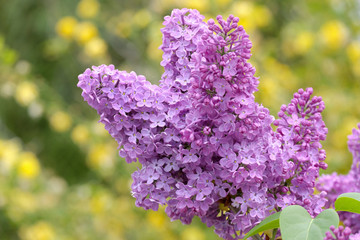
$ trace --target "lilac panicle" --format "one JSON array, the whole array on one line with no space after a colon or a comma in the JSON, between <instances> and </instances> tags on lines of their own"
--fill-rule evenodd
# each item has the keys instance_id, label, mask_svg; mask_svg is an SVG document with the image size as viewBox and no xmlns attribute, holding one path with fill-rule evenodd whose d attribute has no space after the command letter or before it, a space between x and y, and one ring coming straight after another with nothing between
<instances>
[{"instance_id":1,"label":"lilac panicle","mask_svg":"<svg viewBox=\"0 0 360 240\"><path fill-rule=\"evenodd\" d=\"M360 230L358 233L354 234L353 234L350 236L350 240L360 240Z\"/></svg>"},{"instance_id":2,"label":"lilac panicle","mask_svg":"<svg viewBox=\"0 0 360 240\"><path fill-rule=\"evenodd\" d=\"M170 16L165 16L164 26L161 30L163 37L163 42L160 48L163 52L163 59L160 64L164 67L164 72L160 81L160 85L163 89L170 88L174 91L187 90L190 84L191 70L189 66L192 58L192 53L196 51L198 43L201 41L201 37L204 31L208 31L206 24L203 22L204 16L200 15L198 11L193 9L174 9Z\"/></svg>"},{"instance_id":3,"label":"lilac panicle","mask_svg":"<svg viewBox=\"0 0 360 240\"><path fill-rule=\"evenodd\" d=\"M331 226L330 229L330 231L326 232L326 236L325 236L324 240L360 240L360 232L356 233L357 234L352 234L352 230L348 227L339 226L337 229L335 226Z\"/></svg>"},{"instance_id":4,"label":"lilac panicle","mask_svg":"<svg viewBox=\"0 0 360 240\"><path fill-rule=\"evenodd\" d=\"M333 173L329 175L323 175L317 180L316 185L317 190L326 192L326 197L328 201L325 206L328 207L334 207L335 201L339 195L344 193L351 192L360 192L360 180L359 178L360 170L359 166L360 162L360 122L358 125L358 129L354 128L351 135L348 138L348 147L353 156L353 162L350 171L345 175L338 175L337 173ZM339 215L341 222L342 220L345 226L350 227L353 232L360 232L360 215L358 214L346 212L339 212Z\"/></svg>"},{"instance_id":5,"label":"lilac panicle","mask_svg":"<svg viewBox=\"0 0 360 240\"><path fill-rule=\"evenodd\" d=\"M324 240L348 240L352 238L349 238L351 234L351 229L347 227L339 226L339 228L335 228L335 226L331 226L330 229L332 231L327 232L325 237Z\"/></svg>"},{"instance_id":6,"label":"lilac panicle","mask_svg":"<svg viewBox=\"0 0 360 240\"><path fill-rule=\"evenodd\" d=\"M288 174L287 178L291 180L291 185L288 189L296 204L304 206L312 215L316 215L321 212L321 208L327 200L324 199L325 191L319 195L314 195L315 180L319 175L319 168L326 169L327 165L324 161L326 157L325 151L322 148L320 141L325 139L328 131L322 119L321 114L325 107L321 97L316 97L310 98L313 91L312 87L305 90L300 89L294 96L289 105L283 105L280 112L278 114L280 118L274 121L274 125L277 126L277 137L281 142L283 152L285 159L291 159L291 164L287 170Z\"/></svg>"},{"instance_id":7,"label":"lilac panicle","mask_svg":"<svg viewBox=\"0 0 360 240\"><path fill-rule=\"evenodd\" d=\"M351 134L348 138L348 147L353 156L353 161L351 169L352 174L353 172L354 181L355 179L355 184L357 189L360 190L360 123L358 123L358 129L354 128L352 131L352 136Z\"/></svg>"},{"instance_id":8,"label":"lilac panicle","mask_svg":"<svg viewBox=\"0 0 360 240\"><path fill-rule=\"evenodd\" d=\"M225 239L239 239L254 226L269 215L289 205L298 204L305 206L312 215L318 214L325 203L324 194L314 195L313 189L319 168L326 168L325 153L321 148L320 141L325 139L327 131L320 115L325 106L320 97L311 97L312 89L300 90L287 106L283 106L276 121L266 108L256 102L254 95L259 83L258 78L254 76L256 70L249 62L252 44L243 27L238 25L239 19L231 15L225 20L220 16L205 23L198 10L176 9L164 21L162 49L164 53L161 64L165 70L160 82L160 87L149 83L143 76L116 70L113 65L92 67L79 76L79 86L85 101L99 113L100 120L119 145L119 154L129 162L139 161L143 167L133 173L132 195L136 198L136 206L157 211L159 204L167 206L165 211L172 220L178 219L187 225L197 215L208 226L214 226L216 234ZM275 133L271 126L272 122L278 127Z\"/></svg>"}]
</instances>

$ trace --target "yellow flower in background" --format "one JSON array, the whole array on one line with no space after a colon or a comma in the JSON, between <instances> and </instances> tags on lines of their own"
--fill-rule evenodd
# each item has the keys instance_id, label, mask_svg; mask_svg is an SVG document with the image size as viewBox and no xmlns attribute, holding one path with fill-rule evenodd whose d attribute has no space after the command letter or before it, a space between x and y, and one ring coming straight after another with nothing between
<instances>
[{"instance_id":1,"label":"yellow flower in background","mask_svg":"<svg viewBox=\"0 0 360 240\"><path fill-rule=\"evenodd\" d=\"M58 132L64 132L68 130L71 126L72 124L72 120L70 116L66 113L62 111L58 111L51 115L49 121L50 121L50 125L52 129Z\"/></svg>"},{"instance_id":2,"label":"yellow flower in background","mask_svg":"<svg viewBox=\"0 0 360 240\"><path fill-rule=\"evenodd\" d=\"M355 63L360 60L360 43L359 41L356 41L352 42L347 46L346 51L348 58L354 63Z\"/></svg>"},{"instance_id":3,"label":"yellow flower in background","mask_svg":"<svg viewBox=\"0 0 360 240\"><path fill-rule=\"evenodd\" d=\"M151 21L152 19L151 12L146 9L142 9L138 11L137 11L133 17L131 19L134 24L135 25L142 28L146 27Z\"/></svg>"},{"instance_id":4,"label":"yellow flower in background","mask_svg":"<svg viewBox=\"0 0 360 240\"><path fill-rule=\"evenodd\" d=\"M28 179L32 179L38 176L40 172L40 165L38 160L35 155L31 152L24 152L22 153L21 153L18 159L17 169L17 173L18 173L20 177Z\"/></svg>"},{"instance_id":5,"label":"yellow flower in background","mask_svg":"<svg viewBox=\"0 0 360 240\"><path fill-rule=\"evenodd\" d=\"M314 34L310 32L304 31L302 32L300 32L294 39L292 48L295 53L299 55L303 55L307 53L310 50L314 43Z\"/></svg>"},{"instance_id":6,"label":"yellow flower in background","mask_svg":"<svg viewBox=\"0 0 360 240\"><path fill-rule=\"evenodd\" d=\"M194 227L187 227L181 234L181 240L205 240L205 236L203 232L198 228Z\"/></svg>"},{"instance_id":7,"label":"yellow flower in background","mask_svg":"<svg viewBox=\"0 0 360 240\"><path fill-rule=\"evenodd\" d=\"M210 1L206 0L182 0L180 6L182 8L197 9L200 13L204 13L208 11L210 6L209 7Z\"/></svg>"},{"instance_id":8,"label":"yellow flower in background","mask_svg":"<svg viewBox=\"0 0 360 240\"><path fill-rule=\"evenodd\" d=\"M240 18L239 24L243 26L244 27L246 31L251 31L257 28L258 27L262 27L266 26L271 22L272 16L270 11L267 7L260 5L256 5L252 2L248 1L238 1L233 4L232 9L233 15Z\"/></svg>"},{"instance_id":9,"label":"yellow flower in background","mask_svg":"<svg viewBox=\"0 0 360 240\"><path fill-rule=\"evenodd\" d=\"M332 139L331 140L332 144L335 148L342 149L347 149L347 136L351 134L354 127L357 126L358 121L359 120L355 117L350 116L350 117L345 118L339 125L338 127L332 135Z\"/></svg>"},{"instance_id":10,"label":"yellow flower in background","mask_svg":"<svg viewBox=\"0 0 360 240\"><path fill-rule=\"evenodd\" d=\"M15 95L15 99L19 104L23 106L27 106L35 100L38 96L38 89L36 85L34 83L26 81L22 81L24 82L20 82L16 88Z\"/></svg>"},{"instance_id":11,"label":"yellow flower in background","mask_svg":"<svg viewBox=\"0 0 360 240\"><path fill-rule=\"evenodd\" d=\"M20 228L20 236L21 240L51 240L55 239L55 232L51 224L44 221L40 221L30 226Z\"/></svg>"},{"instance_id":12,"label":"yellow flower in background","mask_svg":"<svg viewBox=\"0 0 360 240\"><path fill-rule=\"evenodd\" d=\"M94 38L98 36L98 30L97 28L93 23L89 22L81 22L76 25L75 30L74 36L78 43L80 44L84 44L88 42Z\"/></svg>"},{"instance_id":13,"label":"yellow flower in background","mask_svg":"<svg viewBox=\"0 0 360 240\"><path fill-rule=\"evenodd\" d=\"M163 211L155 211L149 210L147 213L147 221L154 227L159 230L164 230L166 227L167 219L166 219L167 217Z\"/></svg>"},{"instance_id":14,"label":"yellow flower in background","mask_svg":"<svg viewBox=\"0 0 360 240\"><path fill-rule=\"evenodd\" d=\"M253 14L253 19L258 27L264 27L268 25L271 21L272 17L270 10L266 7L262 5L255 5L255 6L253 9L252 16Z\"/></svg>"},{"instance_id":15,"label":"yellow flower in background","mask_svg":"<svg viewBox=\"0 0 360 240\"><path fill-rule=\"evenodd\" d=\"M342 22L336 20L332 20L327 22L321 27L320 32L320 36L323 43L327 48L332 50L336 50L343 46L345 43L347 39L348 31L346 27Z\"/></svg>"},{"instance_id":16,"label":"yellow flower in background","mask_svg":"<svg viewBox=\"0 0 360 240\"><path fill-rule=\"evenodd\" d=\"M163 27L162 23L158 22L154 23L152 23L149 27L149 37L150 41L148 46L147 49L147 56L151 59L155 61L159 62L162 60L162 56L163 52L158 48L161 46L162 42L162 35L160 31L158 30L161 29Z\"/></svg>"},{"instance_id":17,"label":"yellow flower in background","mask_svg":"<svg viewBox=\"0 0 360 240\"><path fill-rule=\"evenodd\" d=\"M97 144L93 146L92 146L89 152L88 159L88 163L92 168L97 169L101 168L110 169L114 164L114 159L113 157L115 152L114 151L115 147L111 144Z\"/></svg>"},{"instance_id":18,"label":"yellow flower in background","mask_svg":"<svg viewBox=\"0 0 360 240\"><path fill-rule=\"evenodd\" d=\"M260 102L267 105L271 109L276 109L282 104L285 97L284 94L282 94L284 90L280 83L278 78L276 76L272 76L268 74L264 74L259 85L259 90L256 96L257 99L259 96L259 102ZM276 112L272 113L276 115Z\"/></svg>"},{"instance_id":19,"label":"yellow flower in background","mask_svg":"<svg viewBox=\"0 0 360 240\"><path fill-rule=\"evenodd\" d=\"M71 137L74 142L78 144L84 144L88 142L89 140L89 131L87 127L81 124L79 125L78 125L73 129L71 133Z\"/></svg>"},{"instance_id":20,"label":"yellow flower in background","mask_svg":"<svg viewBox=\"0 0 360 240\"><path fill-rule=\"evenodd\" d=\"M296 78L295 76L288 65L280 63L280 62L273 58L269 58L265 60L264 65L266 71L270 76L274 76L275 79L276 77L276 81L278 84L273 83L275 87L279 85L279 84L287 90L292 90L295 88L296 84Z\"/></svg>"},{"instance_id":21,"label":"yellow flower in background","mask_svg":"<svg viewBox=\"0 0 360 240\"><path fill-rule=\"evenodd\" d=\"M96 16L98 14L100 6L98 2L95 0L81 0L78 5L76 11L79 16L83 18L92 18Z\"/></svg>"},{"instance_id":22,"label":"yellow flower in background","mask_svg":"<svg viewBox=\"0 0 360 240\"><path fill-rule=\"evenodd\" d=\"M346 51L347 55L350 60L352 64L351 68L353 73L356 77L360 77L360 42L352 42L347 46Z\"/></svg>"},{"instance_id":23,"label":"yellow flower in background","mask_svg":"<svg viewBox=\"0 0 360 240\"><path fill-rule=\"evenodd\" d=\"M103 57L107 52L107 46L106 42L102 39L98 37L92 39L85 44L84 49L85 54L89 56L89 57L96 58Z\"/></svg>"},{"instance_id":24,"label":"yellow flower in background","mask_svg":"<svg viewBox=\"0 0 360 240\"><path fill-rule=\"evenodd\" d=\"M96 215L103 213L104 213L107 203L106 205L107 200L105 196L101 193L96 193L95 195L91 197L90 202L90 204L91 212Z\"/></svg>"},{"instance_id":25,"label":"yellow flower in background","mask_svg":"<svg viewBox=\"0 0 360 240\"><path fill-rule=\"evenodd\" d=\"M281 46L284 54L288 57L298 56L299 55L304 55L313 47L314 43L315 36L312 32L304 31L302 31L298 29L293 29L293 27L290 27L291 31L284 35L286 36Z\"/></svg>"},{"instance_id":26,"label":"yellow flower in background","mask_svg":"<svg viewBox=\"0 0 360 240\"><path fill-rule=\"evenodd\" d=\"M253 3L248 1L238 1L232 6L233 11L232 11L234 16L239 17L240 20L239 23L241 25L245 28L246 31L251 31L257 27L253 18L254 7L255 7Z\"/></svg>"},{"instance_id":27,"label":"yellow flower in background","mask_svg":"<svg viewBox=\"0 0 360 240\"><path fill-rule=\"evenodd\" d=\"M20 152L20 148L19 143L15 140L0 140L0 172L5 173L7 173L11 171L16 163L16 161Z\"/></svg>"},{"instance_id":28,"label":"yellow flower in background","mask_svg":"<svg viewBox=\"0 0 360 240\"><path fill-rule=\"evenodd\" d=\"M100 193L97 193L91 198L90 203L91 210L94 215L95 213L95 215L104 213L106 210L110 208L111 202L111 198L108 193L102 192L98 192Z\"/></svg>"},{"instance_id":29,"label":"yellow flower in background","mask_svg":"<svg viewBox=\"0 0 360 240\"><path fill-rule=\"evenodd\" d=\"M56 27L56 31L58 35L66 39L71 39L74 35L74 31L77 24L77 20L73 17L69 16L67 16L62 18L57 22Z\"/></svg>"},{"instance_id":30,"label":"yellow flower in background","mask_svg":"<svg viewBox=\"0 0 360 240\"><path fill-rule=\"evenodd\" d=\"M150 41L148 46L147 49L147 56L151 59L155 61L161 61L162 59L162 54L163 54L162 50L159 49L159 47L162 43L162 41L157 39L153 39L155 40Z\"/></svg>"},{"instance_id":31,"label":"yellow flower in background","mask_svg":"<svg viewBox=\"0 0 360 240\"><path fill-rule=\"evenodd\" d=\"M274 79L265 75L261 78L261 82L259 86L261 93L262 98L263 96L265 102L270 102L270 103L274 101L274 96L277 96L278 88L278 84Z\"/></svg>"}]
</instances>

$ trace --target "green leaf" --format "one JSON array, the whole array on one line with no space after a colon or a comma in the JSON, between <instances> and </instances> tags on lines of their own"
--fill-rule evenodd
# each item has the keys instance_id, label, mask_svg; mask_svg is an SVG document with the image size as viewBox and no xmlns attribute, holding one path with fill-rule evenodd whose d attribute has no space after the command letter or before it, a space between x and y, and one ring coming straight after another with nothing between
<instances>
[{"instance_id":1,"label":"green leaf","mask_svg":"<svg viewBox=\"0 0 360 240\"><path fill-rule=\"evenodd\" d=\"M283 209L280 215L280 227L282 238L284 240L321 240L325 237L325 233L330 230L329 229L332 224L336 227L339 225L339 219L338 215L334 209L328 209L321 212L314 220L307 211L307 210L302 207L297 205L293 205Z\"/></svg>"},{"instance_id":2,"label":"green leaf","mask_svg":"<svg viewBox=\"0 0 360 240\"><path fill-rule=\"evenodd\" d=\"M278 212L274 214L269 216L253 228L245 235L244 240L260 232L262 232L269 229L279 228L279 220L280 212Z\"/></svg>"},{"instance_id":3,"label":"green leaf","mask_svg":"<svg viewBox=\"0 0 360 240\"><path fill-rule=\"evenodd\" d=\"M338 211L344 211L356 213L360 214L360 193L353 192L349 193L346 193L339 195L335 202L335 210Z\"/></svg>"}]
</instances>

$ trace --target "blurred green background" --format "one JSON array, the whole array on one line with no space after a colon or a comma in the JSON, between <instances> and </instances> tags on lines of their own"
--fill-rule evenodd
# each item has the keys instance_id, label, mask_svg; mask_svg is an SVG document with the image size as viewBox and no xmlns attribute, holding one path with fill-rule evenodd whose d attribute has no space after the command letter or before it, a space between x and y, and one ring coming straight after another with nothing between
<instances>
[{"instance_id":1,"label":"blurred green background","mask_svg":"<svg viewBox=\"0 0 360 240\"><path fill-rule=\"evenodd\" d=\"M207 229L197 218L191 226L184 226L178 222L170 222L163 210L156 212L136 208L130 193L131 174L138 166L134 164L128 165L118 157L116 144L97 121L99 116L81 99L81 91L76 87L78 75L91 65L108 64L113 63L117 68L142 74L155 84L161 76L161 31L163 17L169 14L173 8L196 8L208 19L220 14L224 15L235 14L245 28L254 44L251 62L257 67L257 74L260 78L260 90L255 97L275 115L282 104L287 103L298 88L313 87L315 95L322 96L325 102L324 120L330 130L324 146L327 152L328 172L336 171L347 173L352 160L347 148L347 136L360 120L360 2L353 0L256 1L208 0L138 0L126 1L104 0L59 1L53 0L0 0L0 239L9 240L150 240L154 239L179 240L208 240L218 239L211 229Z\"/></svg>"}]
</instances>

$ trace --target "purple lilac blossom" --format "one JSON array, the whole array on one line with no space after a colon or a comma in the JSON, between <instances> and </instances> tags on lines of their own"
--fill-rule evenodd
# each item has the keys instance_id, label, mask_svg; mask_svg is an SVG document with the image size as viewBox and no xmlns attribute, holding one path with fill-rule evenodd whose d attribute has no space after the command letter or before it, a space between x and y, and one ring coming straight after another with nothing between
<instances>
[{"instance_id":1,"label":"purple lilac blossom","mask_svg":"<svg viewBox=\"0 0 360 240\"><path fill-rule=\"evenodd\" d=\"M350 236L350 240L360 240L360 230L358 233L354 234L353 234Z\"/></svg>"},{"instance_id":2,"label":"purple lilac blossom","mask_svg":"<svg viewBox=\"0 0 360 240\"><path fill-rule=\"evenodd\" d=\"M335 226L331 226L329 232L326 232L326 236L325 236L324 240L360 240L360 232L356 234L351 234L352 232L350 228L348 227L339 226L338 228L335 228Z\"/></svg>"},{"instance_id":3,"label":"purple lilac blossom","mask_svg":"<svg viewBox=\"0 0 360 240\"><path fill-rule=\"evenodd\" d=\"M291 185L284 184L288 189L290 194L294 199L296 204L304 206L308 210L311 215L317 215L321 210L319 207L324 205L326 201L324 198L326 192L322 192L318 195L314 195L315 180L319 175L319 168L326 169L327 165L323 162L326 157L325 151L321 147L320 140L325 140L327 132L327 128L322 120L321 113L324 109L324 103L320 97L316 97L310 98L313 91L310 87L306 90L300 89L294 96L289 105L283 105L280 112L278 114L280 118L274 121L274 125L277 126L277 137L280 141L283 154L286 154L285 159L290 157L291 161L288 164L288 178L291 179ZM284 197L288 197L287 193Z\"/></svg>"},{"instance_id":4,"label":"purple lilac blossom","mask_svg":"<svg viewBox=\"0 0 360 240\"><path fill-rule=\"evenodd\" d=\"M359 178L360 170L359 166L360 162L360 122L358 125L358 129L354 128L351 135L348 138L348 147L353 156L353 162L350 171L345 175L340 175L336 173L333 173L329 175L323 175L317 180L316 185L317 190L326 192L326 197L328 201L325 206L328 208L334 206L335 201L339 195L344 193L351 192L360 192L360 180ZM352 232L359 232L360 236L360 215L358 214L347 212L339 212L339 216L341 221L343 221L344 225L351 228Z\"/></svg>"},{"instance_id":5,"label":"purple lilac blossom","mask_svg":"<svg viewBox=\"0 0 360 240\"><path fill-rule=\"evenodd\" d=\"M326 232L326 236L325 236L324 240L349 240L349 238L351 234L351 229L347 227L339 226L339 228L335 228L335 226L331 226L329 232Z\"/></svg>"},{"instance_id":6,"label":"purple lilac blossom","mask_svg":"<svg viewBox=\"0 0 360 240\"><path fill-rule=\"evenodd\" d=\"M164 72L159 86L150 84L142 75L116 70L113 65L92 67L79 76L78 86L83 89L82 96L100 114L100 120L119 145L119 154L128 162L139 161L143 167L133 173L132 195L136 198L136 206L157 211L159 204L166 205L166 212L172 220L180 220L185 224L190 224L194 216L198 216L208 226L214 226L216 234L225 239L240 239L253 227L269 215L289 205L298 204L304 206L313 216L318 214L325 203L324 194L314 195L313 189L319 168L326 168L325 157L320 141L325 139L327 131L321 117L324 104L320 97L311 97L312 89L299 90L289 104L282 106L277 120L269 114L269 110L255 101L254 93L260 83L255 75L255 69L249 62L252 44L243 27L238 25L239 19L231 15L225 21L221 16L217 17L217 25L213 19L203 23L204 17L196 10L176 9L164 20L162 51ZM278 127L275 133L272 128L272 122Z\"/></svg>"}]
</instances>

